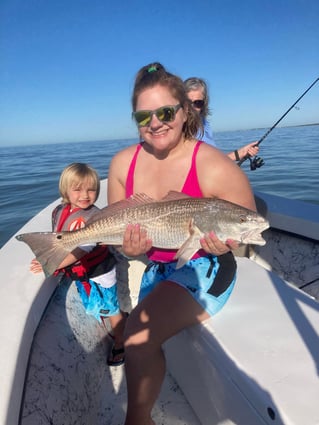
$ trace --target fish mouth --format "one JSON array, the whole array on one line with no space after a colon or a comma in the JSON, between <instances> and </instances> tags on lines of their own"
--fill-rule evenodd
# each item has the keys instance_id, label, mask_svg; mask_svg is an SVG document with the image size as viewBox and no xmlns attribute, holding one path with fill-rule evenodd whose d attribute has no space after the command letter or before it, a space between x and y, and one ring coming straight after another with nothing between
<instances>
[{"instance_id":1,"label":"fish mouth","mask_svg":"<svg viewBox=\"0 0 319 425\"><path fill-rule=\"evenodd\" d=\"M248 244L252 244L259 245L261 246L266 244L266 241L261 234L264 230L265 230L270 226L267 226L263 229L258 228L250 230L244 233L241 238L241 243Z\"/></svg>"}]
</instances>

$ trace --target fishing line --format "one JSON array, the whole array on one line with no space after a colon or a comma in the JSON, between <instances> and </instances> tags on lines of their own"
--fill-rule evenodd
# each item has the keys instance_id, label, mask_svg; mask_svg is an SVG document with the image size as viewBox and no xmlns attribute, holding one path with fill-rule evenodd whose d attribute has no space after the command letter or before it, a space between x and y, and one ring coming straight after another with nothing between
<instances>
[{"instance_id":1,"label":"fishing line","mask_svg":"<svg viewBox=\"0 0 319 425\"><path fill-rule=\"evenodd\" d=\"M304 92L294 103L276 122L257 142L254 146L259 146L260 144L270 133L280 122L295 106L304 96L319 80L319 78L317 78ZM242 163L248 159L250 160L250 166L251 170L254 170L262 166L264 163L263 159L259 157L256 157L252 158L247 154L237 163L240 167Z\"/></svg>"}]
</instances>

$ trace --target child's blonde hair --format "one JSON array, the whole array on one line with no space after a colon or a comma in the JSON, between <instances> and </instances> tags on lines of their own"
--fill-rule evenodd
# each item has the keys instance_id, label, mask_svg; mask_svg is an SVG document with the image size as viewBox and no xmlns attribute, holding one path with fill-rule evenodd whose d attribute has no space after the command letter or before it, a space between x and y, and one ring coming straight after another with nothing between
<instances>
[{"instance_id":1,"label":"child's blonde hair","mask_svg":"<svg viewBox=\"0 0 319 425\"><path fill-rule=\"evenodd\" d=\"M62 171L59 182L59 191L62 198L62 203L66 204L70 202L67 193L71 186L75 186L76 187L81 185L84 180L89 180L92 185L92 189L96 190L96 199L98 198L100 190L100 179L96 171L90 166L86 164L82 163L73 163L69 165Z\"/></svg>"}]
</instances>

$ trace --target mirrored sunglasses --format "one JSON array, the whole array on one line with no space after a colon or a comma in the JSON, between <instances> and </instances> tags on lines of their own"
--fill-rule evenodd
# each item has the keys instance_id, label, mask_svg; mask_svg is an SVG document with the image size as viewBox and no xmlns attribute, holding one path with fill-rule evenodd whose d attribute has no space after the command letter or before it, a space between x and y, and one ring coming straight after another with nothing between
<instances>
[{"instance_id":1,"label":"mirrored sunglasses","mask_svg":"<svg viewBox=\"0 0 319 425\"><path fill-rule=\"evenodd\" d=\"M204 100L194 100L193 102L192 100L192 105L193 103L194 107L198 108L202 108L204 105Z\"/></svg>"},{"instance_id":2,"label":"mirrored sunglasses","mask_svg":"<svg viewBox=\"0 0 319 425\"><path fill-rule=\"evenodd\" d=\"M140 110L132 113L132 117L134 118L136 122L139 127L147 126L150 124L153 114L155 114L158 120L162 122L169 122L174 121L177 112L181 107L180 103L174 106L170 105L161 107L154 110Z\"/></svg>"}]
</instances>

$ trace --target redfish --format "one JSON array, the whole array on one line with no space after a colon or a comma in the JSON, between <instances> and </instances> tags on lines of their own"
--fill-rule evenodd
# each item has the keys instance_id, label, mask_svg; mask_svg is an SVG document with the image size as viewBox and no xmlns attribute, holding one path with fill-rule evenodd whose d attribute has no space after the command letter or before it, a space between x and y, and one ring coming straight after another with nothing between
<instances>
[{"instance_id":1,"label":"redfish","mask_svg":"<svg viewBox=\"0 0 319 425\"><path fill-rule=\"evenodd\" d=\"M228 239L236 240L241 244L265 245L265 241L261 233L269 227L269 222L258 213L233 203L223 200L211 198L193 198L178 192L169 192L167 196L158 202L144 194L137 194L125 200L117 202L102 209L88 221L85 228L70 232L40 232L21 234L15 237L20 241L27 243L42 266L47 275L52 274L67 255L77 247L92 243L118 246L122 245L124 232L128 224L139 224L141 228L145 230L154 247L165 249L176 249L177 268L182 266L201 248L200 239L207 233L214 232L220 240L224 242Z\"/></svg>"}]
</instances>

